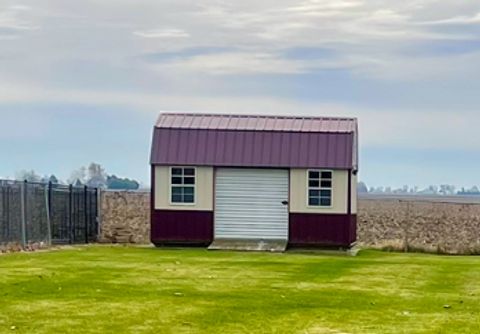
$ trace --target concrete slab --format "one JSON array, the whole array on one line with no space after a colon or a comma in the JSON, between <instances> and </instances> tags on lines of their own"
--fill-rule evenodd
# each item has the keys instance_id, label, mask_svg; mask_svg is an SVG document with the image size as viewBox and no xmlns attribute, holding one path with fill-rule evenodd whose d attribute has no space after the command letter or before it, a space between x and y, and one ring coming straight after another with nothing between
<instances>
[{"instance_id":1,"label":"concrete slab","mask_svg":"<svg viewBox=\"0 0 480 334\"><path fill-rule=\"evenodd\" d=\"M215 239L208 248L210 250L225 250L248 251L257 251L280 252L284 252L287 247L287 240L250 240L228 239Z\"/></svg>"},{"instance_id":2,"label":"concrete slab","mask_svg":"<svg viewBox=\"0 0 480 334\"><path fill-rule=\"evenodd\" d=\"M357 256L358 252L361 250L360 248L355 246L356 247L348 248L317 248L319 247L311 248L289 248L288 251L290 253L317 254L320 255L343 256Z\"/></svg>"}]
</instances>

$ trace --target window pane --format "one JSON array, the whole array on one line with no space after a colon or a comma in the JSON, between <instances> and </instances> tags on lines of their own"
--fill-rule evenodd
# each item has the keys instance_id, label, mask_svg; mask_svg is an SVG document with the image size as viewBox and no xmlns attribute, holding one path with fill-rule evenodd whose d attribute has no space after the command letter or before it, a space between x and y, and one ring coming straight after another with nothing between
<instances>
[{"instance_id":1,"label":"window pane","mask_svg":"<svg viewBox=\"0 0 480 334\"><path fill-rule=\"evenodd\" d=\"M328 180L329 181L321 181L321 187L331 188L332 184L332 181Z\"/></svg>"},{"instance_id":2,"label":"window pane","mask_svg":"<svg viewBox=\"0 0 480 334\"><path fill-rule=\"evenodd\" d=\"M186 195L193 195L194 193L194 188L192 187L184 187L183 189L183 193Z\"/></svg>"},{"instance_id":3,"label":"window pane","mask_svg":"<svg viewBox=\"0 0 480 334\"><path fill-rule=\"evenodd\" d=\"M182 187L172 187L172 195L181 195L182 193Z\"/></svg>"},{"instance_id":4,"label":"window pane","mask_svg":"<svg viewBox=\"0 0 480 334\"><path fill-rule=\"evenodd\" d=\"M315 197L310 197L309 200L309 205L311 206L315 206L319 205L319 198Z\"/></svg>"},{"instance_id":5,"label":"window pane","mask_svg":"<svg viewBox=\"0 0 480 334\"><path fill-rule=\"evenodd\" d=\"M182 168L172 168L172 175L182 175Z\"/></svg>"},{"instance_id":6,"label":"window pane","mask_svg":"<svg viewBox=\"0 0 480 334\"><path fill-rule=\"evenodd\" d=\"M192 195L185 195L184 198L184 203L193 203L194 201L194 196Z\"/></svg>"},{"instance_id":7,"label":"window pane","mask_svg":"<svg viewBox=\"0 0 480 334\"><path fill-rule=\"evenodd\" d=\"M189 176L194 176L195 174L195 169L193 168L184 168L184 175Z\"/></svg>"},{"instance_id":8,"label":"window pane","mask_svg":"<svg viewBox=\"0 0 480 334\"><path fill-rule=\"evenodd\" d=\"M182 203L182 196L177 194L173 194L172 192L171 202L174 203Z\"/></svg>"},{"instance_id":9,"label":"window pane","mask_svg":"<svg viewBox=\"0 0 480 334\"><path fill-rule=\"evenodd\" d=\"M319 187L319 181L317 180L310 180L309 183L309 187Z\"/></svg>"},{"instance_id":10,"label":"window pane","mask_svg":"<svg viewBox=\"0 0 480 334\"><path fill-rule=\"evenodd\" d=\"M195 184L195 178L193 177L184 177L184 184Z\"/></svg>"},{"instance_id":11,"label":"window pane","mask_svg":"<svg viewBox=\"0 0 480 334\"><path fill-rule=\"evenodd\" d=\"M309 197L316 196L317 198L320 194L320 191L318 190L309 190Z\"/></svg>"},{"instance_id":12,"label":"window pane","mask_svg":"<svg viewBox=\"0 0 480 334\"><path fill-rule=\"evenodd\" d=\"M321 206L330 206L331 204L331 199L329 198L321 198L320 201Z\"/></svg>"},{"instance_id":13,"label":"window pane","mask_svg":"<svg viewBox=\"0 0 480 334\"><path fill-rule=\"evenodd\" d=\"M320 190L320 196L325 197L331 197L331 190Z\"/></svg>"},{"instance_id":14,"label":"window pane","mask_svg":"<svg viewBox=\"0 0 480 334\"><path fill-rule=\"evenodd\" d=\"M324 179L331 179L332 177L332 172L330 171L323 171L321 174L321 178Z\"/></svg>"},{"instance_id":15,"label":"window pane","mask_svg":"<svg viewBox=\"0 0 480 334\"><path fill-rule=\"evenodd\" d=\"M172 184L182 184L182 177L172 177Z\"/></svg>"},{"instance_id":16,"label":"window pane","mask_svg":"<svg viewBox=\"0 0 480 334\"><path fill-rule=\"evenodd\" d=\"M309 178L312 179L312 178L314 179L318 179L320 174L318 171L309 171Z\"/></svg>"}]
</instances>

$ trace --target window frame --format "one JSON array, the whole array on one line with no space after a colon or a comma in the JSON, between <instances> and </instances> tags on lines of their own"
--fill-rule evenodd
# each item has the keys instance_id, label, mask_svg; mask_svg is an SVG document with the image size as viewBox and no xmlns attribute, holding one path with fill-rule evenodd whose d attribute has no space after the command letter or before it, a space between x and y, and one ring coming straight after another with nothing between
<instances>
[{"instance_id":1,"label":"window frame","mask_svg":"<svg viewBox=\"0 0 480 334\"><path fill-rule=\"evenodd\" d=\"M306 202L307 208L318 209L329 209L333 208L333 200L334 174L334 170L326 169L307 169L306 174ZM310 197L309 194L310 188L311 188L309 184L310 178L310 172L318 172L320 173L319 182L319 187L315 187L311 190L330 190L330 205L321 205L320 201L318 205L310 205L310 200L309 202ZM331 184L330 188L322 187L321 186L321 173L323 172L330 172L331 174Z\"/></svg>"},{"instance_id":2,"label":"window frame","mask_svg":"<svg viewBox=\"0 0 480 334\"><path fill-rule=\"evenodd\" d=\"M168 197L169 195L169 205L174 206L194 206L196 205L197 195L197 168L193 166L170 166L169 169L169 192ZM184 175L183 173L183 169L188 168L190 168L194 170L194 184L190 185L187 185L182 183L181 185L175 184L172 183L173 171L174 168L181 168L182 170L182 175ZM172 199L172 191L173 187L193 187L193 202L173 202Z\"/></svg>"}]
</instances>

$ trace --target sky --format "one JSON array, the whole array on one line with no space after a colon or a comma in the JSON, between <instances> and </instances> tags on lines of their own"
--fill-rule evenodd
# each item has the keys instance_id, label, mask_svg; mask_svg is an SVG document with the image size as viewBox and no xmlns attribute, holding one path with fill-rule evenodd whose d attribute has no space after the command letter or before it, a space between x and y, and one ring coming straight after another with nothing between
<instances>
[{"instance_id":1,"label":"sky","mask_svg":"<svg viewBox=\"0 0 480 334\"><path fill-rule=\"evenodd\" d=\"M173 111L358 117L360 129L360 179L370 186L387 185L395 187L406 185L452 184L460 186L480 185L477 169L480 164L480 1L464 0L338 0L296 1L274 0L214 1L104 0L100 1L28 0L16 1L0 0L0 177L13 177L18 170L32 169L41 174L54 174L66 180L74 169L94 161L103 164L109 173L138 179L147 185L149 181L149 151L153 125L160 111Z\"/></svg>"}]
</instances>

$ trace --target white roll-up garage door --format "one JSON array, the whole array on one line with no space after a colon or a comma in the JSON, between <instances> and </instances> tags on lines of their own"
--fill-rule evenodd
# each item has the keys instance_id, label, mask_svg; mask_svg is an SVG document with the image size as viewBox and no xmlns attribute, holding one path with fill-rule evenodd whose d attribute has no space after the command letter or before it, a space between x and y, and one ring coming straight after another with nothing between
<instances>
[{"instance_id":1,"label":"white roll-up garage door","mask_svg":"<svg viewBox=\"0 0 480 334\"><path fill-rule=\"evenodd\" d=\"M288 202L288 170L266 169L248 169L221 168L216 170L215 193L215 239L251 239L288 240Z\"/></svg>"}]
</instances>

